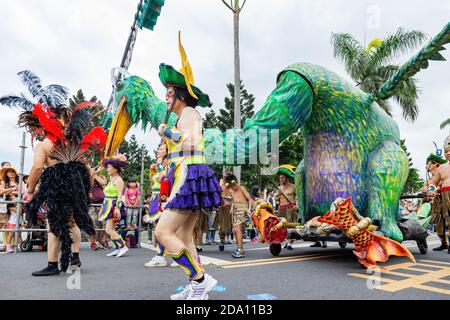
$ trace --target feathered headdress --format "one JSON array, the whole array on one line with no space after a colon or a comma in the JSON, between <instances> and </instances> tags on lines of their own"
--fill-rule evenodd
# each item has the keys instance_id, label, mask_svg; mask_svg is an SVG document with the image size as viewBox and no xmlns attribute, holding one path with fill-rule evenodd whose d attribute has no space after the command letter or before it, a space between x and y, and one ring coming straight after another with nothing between
<instances>
[{"instance_id":1,"label":"feathered headdress","mask_svg":"<svg viewBox=\"0 0 450 320\"><path fill-rule=\"evenodd\" d=\"M49 140L54 144L53 153L53 157L61 162L78 161L85 161L90 148L102 154L101 149L105 146L107 138L105 130L101 127L91 127L93 115L84 108L100 105L90 102L83 102L72 109L67 120L67 123L63 123L50 108L39 104L36 105L32 112L38 119L42 131Z\"/></svg>"},{"instance_id":2,"label":"feathered headdress","mask_svg":"<svg viewBox=\"0 0 450 320\"><path fill-rule=\"evenodd\" d=\"M65 87L54 84L44 87L42 86L40 78L31 71L27 70L17 73L31 95L38 102L34 103L23 94L19 96L9 95L0 98L0 103L12 108L20 108L24 110L19 116L18 123L20 127L24 127L31 133L33 137L42 134L54 144L52 157L61 162L78 161L84 161L90 149L100 152L107 140L107 135L102 127L98 127L92 128L91 122L92 122L93 115L85 109L89 107L98 107L99 104L91 102L83 102L71 109L66 105L69 95L69 90Z\"/></svg>"},{"instance_id":3,"label":"feathered headdress","mask_svg":"<svg viewBox=\"0 0 450 320\"><path fill-rule=\"evenodd\" d=\"M34 130L40 128L38 117L32 113L32 112L36 104L41 104L47 106L53 110L51 111L58 113L61 109L66 108L66 104L69 94L68 89L64 86L53 84L43 87L41 83L41 80L34 72L27 70L18 73L19 76L22 82L27 88L32 98L36 100L36 102L32 102L27 96L22 93L19 96L15 95L9 95L0 97L0 103L11 108L19 108L24 111L19 116L18 123L19 127L23 127L30 132L34 132L31 135L36 136L39 131Z\"/></svg>"}]
</instances>

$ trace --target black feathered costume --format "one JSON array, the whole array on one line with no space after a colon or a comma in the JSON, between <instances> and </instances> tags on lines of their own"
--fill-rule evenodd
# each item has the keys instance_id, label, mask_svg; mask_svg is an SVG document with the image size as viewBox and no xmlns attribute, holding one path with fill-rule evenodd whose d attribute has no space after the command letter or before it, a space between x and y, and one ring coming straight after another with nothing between
<instances>
[{"instance_id":1,"label":"black feathered costume","mask_svg":"<svg viewBox=\"0 0 450 320\"><path fill-rule=\"evenodd\" d=\"M61 253L60 262L62 271L66 271L70 262L72 240L70 234L69 221L72 216L79 228L91 235L95 234L95 230L88 212L91 188L90 175L86 162L89 155L93 149L98 151L105 145L107 137L103 128L99 127L91 128L92 115L85 109L97 105L89 102L82 103L70 110L63 105L68 96L68 90L58 85L53 85L43 88L38 77L30 71L23 71L18 74L31 93L39 102L35 105L23 95L0 97L0 103L13 107L20 107L25 110L19 117L19 126L25 127L34 136L43 135L53 143L51 154L47 156L57 163L44 169L40 179L40 186L38 191L30 202L25 205L27 220L32 224L36 223L37 213L44 204L48 207L47 215L50 231L61 240ZM64 114L64 126L60 120Z\"/></svg>"},{"instance_id":2,"label":"black feathered costume","mask_svg":"<svg viewBox=\"0 0 450 320\"><path fill-rule=\"evenodd\" d=\"M89 127L90 118L87 111L75 108L70 115L68 127L66 131L57 119L55 114L47 107L37 104L32 112L38 118L45 136L53 142L53 148L49 157L57 163L43 170L40 180L40 188L36 195L26 208L28 218L32 223L41 207L45 203L48 209L47 216L51 232L61 240L61 270L66 271L69 265L72 241L70 235L69 220L72 215L78 227L90 235L94 235L95 231L88 210L91 188L90 173L85 163L92 147L99 150L106 142L106 134L103 128L95 127L88 134L84 134Z\"/></svg>"}]
</instances>

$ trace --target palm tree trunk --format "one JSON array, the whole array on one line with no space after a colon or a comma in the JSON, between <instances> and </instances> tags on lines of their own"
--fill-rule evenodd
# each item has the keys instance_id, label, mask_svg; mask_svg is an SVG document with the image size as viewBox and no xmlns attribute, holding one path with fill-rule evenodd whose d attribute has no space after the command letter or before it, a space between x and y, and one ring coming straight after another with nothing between
<instances>
[{"instance_id":1,"label":"palm tree trunk","mask_svg":"<svg viewBox=\"0 0 450 320\"><path fill-rule=\"evenodd\" d=\"M235 10L233 14L234 16L234 126L237 130L241 128L241 117L240 94L240 64L239 41L239 10ZM241 167L237 165L234 169L235 176L239 180L237 181L241 181ZM238 6L238 0L237 3Z\"/></svg>"}]
</instances>

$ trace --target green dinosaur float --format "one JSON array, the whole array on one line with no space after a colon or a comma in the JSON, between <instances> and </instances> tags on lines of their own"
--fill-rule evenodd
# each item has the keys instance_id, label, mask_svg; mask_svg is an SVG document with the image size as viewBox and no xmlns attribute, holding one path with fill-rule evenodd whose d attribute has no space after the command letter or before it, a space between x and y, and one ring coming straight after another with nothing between
<instances>
[{"instance_id":1,"label":"green dinosaur float","mask_svg":"<svg viewBox=\"0 0 450 320\"><path fill-rule=\"evenodd\" d=\"M399 128L393 119L382 110L377 101L390 98L402 81L428 66L428 60L445 60L439 51L444 50L443 45L450 43L450 22L443 30L391 77L380 89L376 97L364 92L333 72L323 67L307 63L292 64L278 74L276 87L269 96L260 110L252 119L247 120L243 130L231 130L226 134L214 129L205 130L206 156L211 164L219 153L224 164L236 164L237 140L246 141L244 153L247 164L252 156L260 153L262 142L255 132L277 130L280 142L299 129L303 131L305 141L304 158L296 170L295 180L300 213L303 222L327 212L336 198L351 198L358 211L378 222L384 234L391 239L402 241L404 237L397 224L399 198L408 175L409 165L408 158L400 146ZM119 111L114 120L124 116L131 125L141 121L144 128L149 124L154 128L165 122L167 110L165 103L156 97L150 85L140 77L132 76L119 81L116 87L116 100L120 102ZM171 114L168 122L171 127L176 122L176 115ZM117 130L118 121L113 121L112 133ZM114 152L114 147L110 144L106 153ZM269 140L263 155L271 148ZM257 162L262 159L257 155Z\"/></svg>"}]
</instances>

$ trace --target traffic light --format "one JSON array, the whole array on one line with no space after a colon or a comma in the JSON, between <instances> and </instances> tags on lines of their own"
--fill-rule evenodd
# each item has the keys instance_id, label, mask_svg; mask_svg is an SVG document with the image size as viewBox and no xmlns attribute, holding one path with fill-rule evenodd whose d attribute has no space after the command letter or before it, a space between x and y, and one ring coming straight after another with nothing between
<instances>
[{"instance_id":1,"label":"traffic light","mask_svg":"<svg viewBox=\"0 0 450 320\"><path fill-rule=\"evenodd\" d=\"M138 10L137 15L138 25L140 29L145 28L152 30L156 24L156 23L161 11L161 9L165 2L165 0L144 0L142 3L138 5Z\"/></svg>"}]
</instances>

